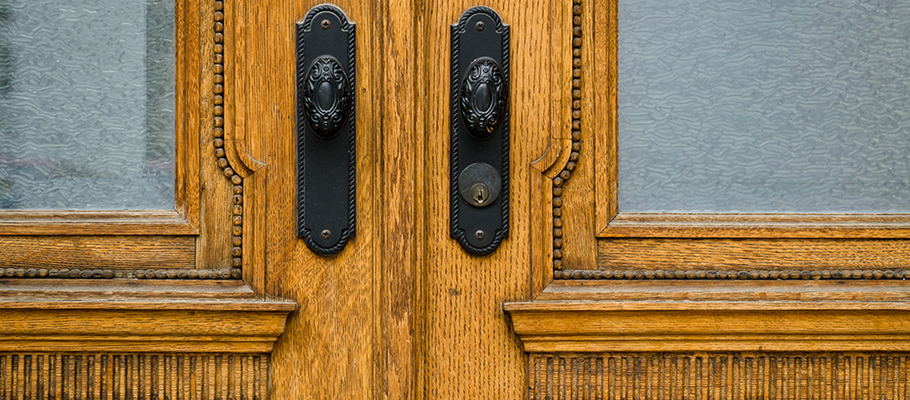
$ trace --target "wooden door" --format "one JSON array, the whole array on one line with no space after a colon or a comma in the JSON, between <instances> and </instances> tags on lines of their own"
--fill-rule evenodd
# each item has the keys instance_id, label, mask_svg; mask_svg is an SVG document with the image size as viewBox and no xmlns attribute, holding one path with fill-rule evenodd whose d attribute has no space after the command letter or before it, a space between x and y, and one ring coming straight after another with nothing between
<instances>
[{"instance_id":1,"label":"wooden door","mask_svg":"<svg viewBox=\"0 0 910 400\"><path fill-rule=\"evenodd\" d=\"M909 398L907 299L907 214L764 214L626 213L618 206L617 170L618 0L485 1L510 28L510 234L493 254L477 257L463 250L450 234L450 26L476 2L419 0L340 0L335 3L356 26L356 234L338 255L315 255L297 235L296 140L296 25L318 1L185 0L177 2L177 177L175 210L151 212L0 212L3 276L0 285L0 398L534 399L829 398Z\"/></svg>"},{"instance_id":2,"label":"wooden door","mask_svg":"<svg viewBox=\"0 0 910 400\"><path fill-rule=\"evenodd\" d=\"M533 225L531 202L541 171L532 164L542 157L554 162L570 125L571 41L572 2L559 1L523 2L486 2L511 28L511 69L511 96L512 168L511 233L494 255L476 258L460 248L449 232L450 27L475 3L463 1L335 1L357 28L357 234L340 254L329 256L316 255L295 234L295 77L294 26L316 2L275 0L233 3L235 50L237 112L233 132L249 154L257 213L246 217L256 241L245 249L253 264L263 266L249 283L265 294L295 301L298 305L272 355L270 388L272 399L327 398L397 399L488 398L522 398L526 396L526 358L502 308L502 302L530 299L531 262L543 262L550 250L538 248L532 258Z\"/></svg>"},{"instance_id":3,"label":"wooden door","mask_svg":"<svg viewBox=\"0 0 910 400\"><path fill-rule=\"evenodd\" d=\"M450 26L475 3L460 1L337 2L358 27L357 235L342 253L327 257L312 254L294 234L294 82L293 25L314 3L276 0L254 4L234 3L237 104L234 133L249 154L257 213L253 215L252 265L260 265L250 283L261 292L298 302L272 356L270 389L273 398L644 398L795 398L821 396L902 398L907 383L906 340L902 250L907 232L903 216L787 214L703 215L621 214L616 203L617 49L617 0L485 1L511 28L511 159L510 235L493 255L470 256L451 238L449 216Z\"/></svg>"}]
</instances>

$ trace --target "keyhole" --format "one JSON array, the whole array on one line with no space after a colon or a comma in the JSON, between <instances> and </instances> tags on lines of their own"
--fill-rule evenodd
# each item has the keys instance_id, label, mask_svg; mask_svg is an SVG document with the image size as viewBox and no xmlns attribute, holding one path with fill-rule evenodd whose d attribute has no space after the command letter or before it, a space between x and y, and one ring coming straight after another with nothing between
<instances>
[{"instance_id":1,"label":"keyhole","mask_svg":"<svg viewBox=\"0 0 910 400\"><path fill-rule=\"evenodd\" d=\"M473 185L471 189L472 198L479 204L483 204L489 199L490 195L490 188L486 184L478 183Z\"/></svg>"}]
</instances>

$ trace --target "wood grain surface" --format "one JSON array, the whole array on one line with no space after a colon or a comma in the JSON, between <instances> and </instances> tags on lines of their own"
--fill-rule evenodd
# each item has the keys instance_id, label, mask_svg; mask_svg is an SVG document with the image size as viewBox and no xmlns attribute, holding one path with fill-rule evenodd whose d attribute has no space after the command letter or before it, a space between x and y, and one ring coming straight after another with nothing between
<instances>
[{"instance_id":1,"label":"wood grain surface","mask_svg":"<svg viewBox=\"0 0 910 400\"><path fill-rule=\"evenodd\" d=\"M598 269L680 270L684 271L705 270L745 272L768 270L802 270L811 271L834 270L868 270L901 269L908 264L908 250L910 242L901 240L842 240L820 239L761 239L749 240L721 239L696 241L681 239L617 239L598 242Z\"/></svg>"},{"instance_id":2,"label":"wood grain surface","mask_svg":"<svg viewBox=\"0 0 910 400\"><path fill-rule=\"evenodd\" d=\"M245 255L250 248L255 265L265 265L264 272L244 272L260 281L266 294L295 300L299 304L273 354L272 397L277 399L320 398L382 398L386 399L524 397L525 359L499 305L503 300L527 298L530 270L518 266L528 261L530 227L528 195L531 163L546 153L556 126L567 107L553 103L554 90L572 81L566 74L553 75L568 64L540 61L572 57L554 50L552 42L570 43L572 3L551 1L521 4L503 1L488 3L512 28L512 69L516 71L511 84L512 130L516 138L512 144L512 210L513 236L491 257L471 257L449 238L448 208L449 184L449 28L473 2L402 1L386 2L341 1L336 3L357 26L358 137L357 202L358 234L341 254L329 257L316 256L294 236L295 194L294 24L316 3L271 0L257 3L227 2L226 9L233 13L234 47L224 48L234 61L234 75L225 77L235 90L234 137L246 139L245 149L263 166L244 179L244 186L257 188L244 204L256 204L266 211L245 215ZM503 372L494 376L478 372L492 368Z\"/></svg>"},{"instance_id":3,"label":"wood grain surface","mask_svg":"<svg viewBox=\"0 0 910 400\"><path fill-rule=\"evenodd\" d=\"M674 214L622 213L615 216L607 228L600 232L598 236L606 238L756 238L760 239L777 238L878 239L907 239L910 235L910 216L895 214L698 214Z\"/></svg>"},{"instance_id":4,"label":"wood grain surface","mask_svg":"<svg viewBox=\"0 0 910 400\"><path fill-rule=\"evenodd\" d=\"M162 269L175 268L195 268L195 241L193 237L183 236L36 236L17 237L11 236L3 238L3 244L0 248L0 268L45 269L57 269L114 270L152 268Z\"/></svg>"},{"instance_id":5,"label":"wood grain surface","mask_svg":"<svg viewBox=\"0 0 910 400\"><path fill-rule=\"evenodd\" d=\"M313 254L296 235L297 196L296 151L296 25L318 1L263 0L254 2L225 1L227 37L235 40L225 46L225 57L231 60L225 74L226 97L234 102L227 120L234 141L240 141L256 168L244 181L244 204L251 209L243 217L244 262L245 276L260 295L288 299L297 303L297 311L290 315L284 335L279 339L271 358L270 399L319 399L323 398L374 399L383 388L375 378L379 367L381 330L378 302L384 263L378 243L386 229L410 230L408 224L390 220L382 226L378 218L396 218L410 209L375 208L386 197L383 187L393 183L409 184L412 179L392 178L380 187L380 167L394 158L380 158L380 139L389 145L407 142L414 129L388 129L394 135L385 140L381 135L386 120L377 119L383 106L383 70L376 66L387 45L379 39L382 5L378 2L348 0L334 2L356 26L357 94L357 233L340 254L326 257ZM388 255L402 253L405 261L411 235L390 237ZM388 119L410 116L411 112L406 104L386 113ZM399 259L387 264L395 271L411 266ZM396 20L404 26L412 27L410 18ZM407 197L412 192L405 187L395 191ZM405 175L407 171L394 169L394 174ZM409 351L401 359L410 360ZM400 162L414 162L409 157Z\"/></svg>"},{"instance_id":6,"label":"wood grain surface","mask_svg":"<svg viewBox=\"0 0 910 400\"><path fill-rule=\"evenodd\" d=\"M910 315L910 303L906 302L910 289L903 282L888 280L867 280L848 285L835 280L757 281L650 280L600 281L555 281L535 301L506 303L504 307L527 352L679 351L910 351L910 326L905 323Z\"/></svg>"},{"instance_id":7,"label":"wood grain surface","mask_svg":"<svg viewBox=\"0 0 910 400\"><path fill-rule=\"evenodd\" d=\"M0 216L0 235L6 236L61 235L157 235L193 235L199 233L194 225L177 211L4 211Z\"/></svg>"},{"instance_id":8,"label":"wood grain surface","mask_svg":"<svg viewBox=\"0 0 910 400\"><path fill-rule=\"evenodd\" d=\"M159 352L198 352L265 353L271 351L275 342L284 329L287 315L296 308L292 302L259 299L246 285L236 281L206 281L196 282L152 281L132 282L120 279L93 283L82 280L20 280L11 281L0 280L0 351Z\"/></svg>"},{"instance_id":9,"label":"wood grain surface","mask_svg":"<svg viewBox=\"0 0 910 400\"><path fill-rule=\"evenodd\" d=\"M133 353L14 353L0 353L0 398L9 400L51 399L91 400L140 399L144 400L159 399L187 400L194 399L267 399L269 356L265 354Z\"/></svg>"},{"instance_id":10,"label":"wood grain surface","mask_svg":"<svg viewBox=\"0 0 910 400\"><path fill-rule=\"evenodd\" d=\"M899 398L907 391L907 353L910 349L910 308L902 279L907 276L906 218L897 216L717 215L619 215L615 202L615 100L616 0L485 1L511 28L511 235L490 257L469 256L449 235L450 26L475 2L426 0L335 2L357 26L357 234L339 255L316 256L296 236L296 84L295 25L318 0L189 0L178 5L181 17L178 81L187 84L179 130L178 205L173 213L22 213L0 220L0 272L44 277L44 285L0 280L0 353L0 398L219 398L317 399L632 398ZM63 282L48 271L67 269L71 278L129 269L163 281ZM199 271L224 271L226 280L169 282L169 278L201 276Z\"/></svg>"},{"instance_id":11,"label":"wood grain surface","mask_svg":"<svg viewBox=\"0 0 910 400\"><path fill-rule=\"evenodd\" d=\"M531 174L541 174L530 165L545 154L565 132L552 132L551 127L569 128L568 111L570 104L555 99L569 99L568 92L558 92L571 82L569 65L565 60L571 60L570 45L573 3L565 1L516 2L510 1L488 1L483 4L496 11L510 28L511 70L511 217L510 236L491 256L475 257L465 252L450 236L449 207L449 178L450 78L450 25L456 23L463 12L478 3L467 1L427 1L421 9L423 16L419 26L420 47L426 49L419 65L426 70L426 100L419 103L426 122L419 136L425 138L425 156L418 170L425 184L426 199L420 217L425 227L421 234L427 237L425 259L420 265L423 282L419 287L425 299L424 335L420 341L425 390L418 398L447 399L489 398L518 399L526 396L525 360L516 337L511 331L501 307L503 301L529 298L531 271L527 266L532 251L529 239L538 226L532 226L529 193L533 192Z\"/></svg>"}]
</instances>

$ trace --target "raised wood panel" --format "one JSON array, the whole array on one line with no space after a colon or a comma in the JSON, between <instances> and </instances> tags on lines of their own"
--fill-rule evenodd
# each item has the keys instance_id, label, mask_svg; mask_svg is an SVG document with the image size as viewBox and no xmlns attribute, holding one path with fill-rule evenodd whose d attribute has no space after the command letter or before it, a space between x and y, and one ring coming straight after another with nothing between
<instances>
[{"instance_id":1,"label":"raised wood panel","mask_svg":"<svg viewBox=\"0 0 910 400\"><path fill-rule=\"evenodd\" d=\"M99 225L103 225L105 235L193 235L199 233L192 222L176 211L31 211L4 211L0 216L0 236L25 235L97 235Z\"/></svg>"},{"instance_id":2,"label":"raised wood panel","mask_svg":"<svg viewBox=\"0 0 910 400\"><path fill-rule=\"evenodd\" d=\"M16 277L26 278L35 277L73 277L88 278L94 276L70 276L70 270L101 271L106 279L116 277L116 270L132 270L146 268L164 269L175 268L193 269L195 265L195 238L189 236L32 236L30 237L5 237L0 248L0 269L7 278ZM19 276L15 269L22 269L27 272L24 276ZM28 270L35 270L35 275L31 274ZM67 270L67 274L63 276L63 270Z\"/></svg>"},{"instance_id":3,"label":"raised wood panel","mask_svg":"<svg viewBox=\"0 0 910 400\"><path fill-rule=\"evenodd\" d=\"M605 12L603 1L584 0L572 0L571 5L572 16L571 24L557 28L571 37L570 48L562 48L561 52L571 55L571 70L565 72L571 79L571 87L561 86L555 91L568 94L569 100L565 105L571 115L571 126L563 128L570 134L570 148L563 150L570 155L561 162L559 174L551 179L550 195L553 206L548 211L552 220L551 240L552 252L552 269L557 270L565 268L570 269L577 265L592 265L596 259L597 241L591 233L595 231L595 214L601 210L594 206L599 194L595 189L594 180L608 173L598 161L597 154L604 153L603 144L592 140L595 134L606 128L603 124L604 115L595 114L595 99L614 82L599 79L600 68L610 60L603 52L604 43L598 40L606 35L595 30L595 17Z\"/></svg>"},{"instance_id":4,"label":"raised wood panel","mask_svg":"<svg viewBox=\"0 0 910 400\"><path fill-rule=\"evenodd\" d=\"M674 214L623 213L616 216L598 236L608 238L778 238L906 239L910 236L910 216L904 215L870 214Z\"/></svg>"},{"instance_id":5,"label":"raised wood panel","mask_svg":"<svg viewBox=\"0 0 910 400\"><path fill-rule=\"evenodd\" d=\"M253 194L244 190L244 180L238 171L245 171L243 165L235 159L229 160L228 155L236 152L234 141L225 139L232 128L234 110L230 101L236 87L231 80L231 70L234 44L225 39L232 37L233 21L230 7L221 0L196 0L200 17L197 34L199 38L197 63L199 75L193 78L200 83L201 89L198 99L199 124L189 148L200 152L199 198L201 210L199 235L196 242L196 265L200 268L214 269L241 268L243 264L243 245L244 201Z\"/></svg>"},{"instance_id":6,"label":"raised wood panel","mask_svg":"<svg viewBox=\"0 0 910 400\"><path fill-rule=\"evenodd\" d=\"M143 353L0 353L0 398L8 400L55 399L88 400L140 399L144 400L159 399L185 400L198 399L267 399L269 358L267 354L249 354Z\"/></svg>"},{"instance_id":7,"label":"raised wood panel","mask_svg":"<svg viewBox=\"0 0 910 400\"><path fill-rule=\"evenodd\" d=\"M685 399L722 399L729 400L752 399L910 399L910 353L754 353L732 352L728 353L649 353L531 354L529 363L530 375L530 399L660 399L664 400Z\"/></svg>"},{"instance_id":8,"label":"raised wood panel","mask_svg":"<svg viewBox=\"0 0 910 400\"><path fill-rule=\"evenodd\" d=\"M694 278L775 279L799 278L806 274L806 278L840 279L844 277L881 278L903 278L903 273L895 275L895 271L902 271L910 262L910 242L901 240L767 239L742 240L732 239L700 240L670 239L606 239L599 242L597 267L580 265L573 269L595 269L613 272L614 278L637 278L635 271L642 271L642 278L647 278L643 271L671 271L684 273L679 278ZM567 272L562 277L575 277ZM624 275L617 276L616 270L620 270ZM625 270L632 270L633 274L626 274Z\"/></svg>"}]
</instances>

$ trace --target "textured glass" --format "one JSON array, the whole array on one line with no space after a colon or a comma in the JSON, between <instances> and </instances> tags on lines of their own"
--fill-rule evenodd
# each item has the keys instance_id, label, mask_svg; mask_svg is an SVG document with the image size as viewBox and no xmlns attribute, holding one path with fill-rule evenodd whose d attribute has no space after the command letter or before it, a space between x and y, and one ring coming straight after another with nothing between
<instances>
[{"instance_id":1,"label":"textured glass","mask_svg":"<svg viewBox=\"0 0 910 400\"><path fill-rule=\"evenodd\" d=\"M174 209L174 162L175 31L174 0L0 0L0 209L96 210Z\"/></svg>"},{"instance_id":2,"label":"textured glass","mask_svg":"<svg viewBox=\"0 0 910 400\"><path fill-rule=\"evenodd\" d=\"M704 0L619 0L619 205L622 212L767 212L906 213L910 210L910 1L903 0Z\"/></svg>"}]
</instances>

